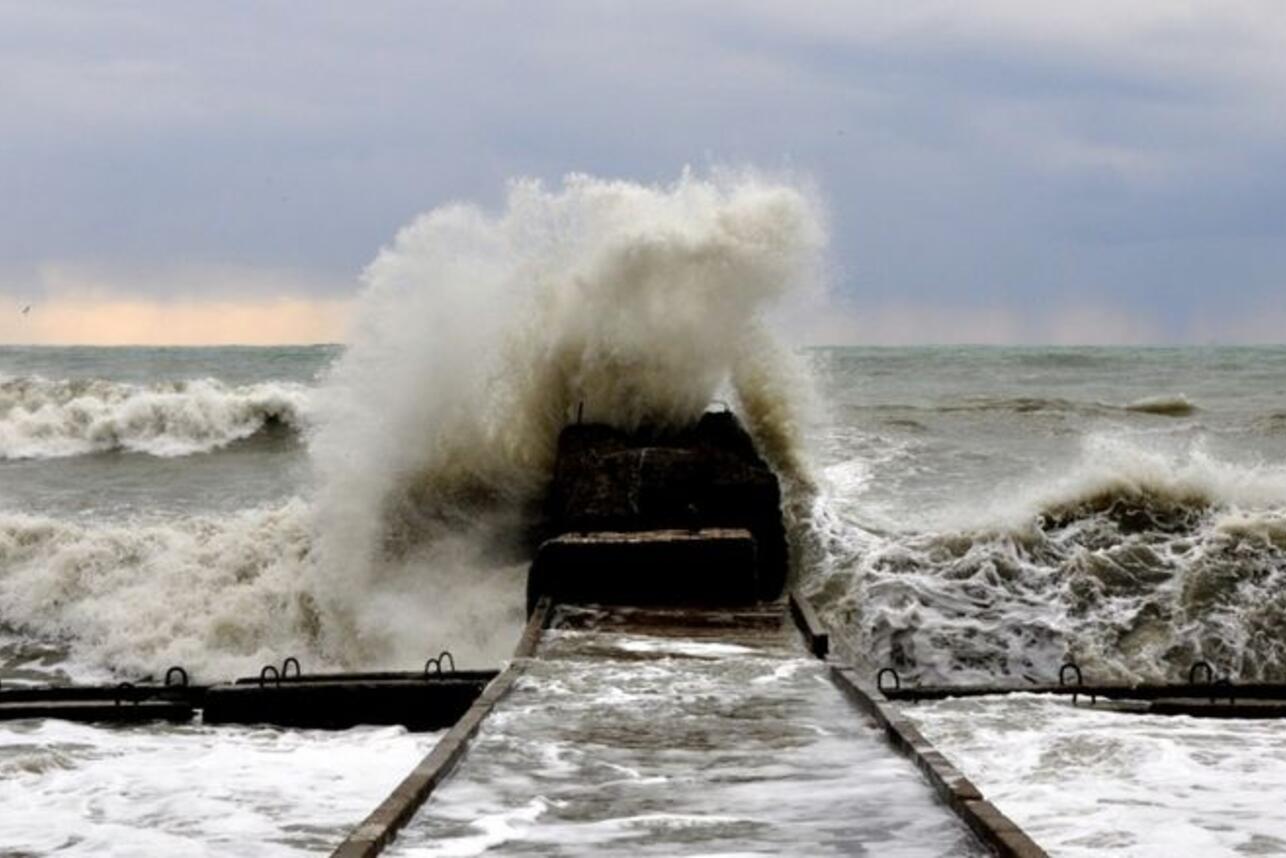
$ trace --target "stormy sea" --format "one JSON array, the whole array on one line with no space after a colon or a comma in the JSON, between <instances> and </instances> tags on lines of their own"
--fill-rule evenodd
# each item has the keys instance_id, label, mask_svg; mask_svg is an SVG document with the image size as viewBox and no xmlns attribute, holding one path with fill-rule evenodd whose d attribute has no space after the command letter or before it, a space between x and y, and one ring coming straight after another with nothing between
<instances>
[{"instance_id":1,"label":"stormy sea","mask_svg":"<svg viewBox=\"0 0 1286 858\"><path fill-rule=\"evenodd\" d=\"M510 653L522 627L530 532L560 428L576 415L617 425L685 424L710 406L738 411L784 484L795 580L846 645L911 682L1052 681L1067 659L1101 680L1181 680L1198 659L1235 680L1286 680L1286 348L786 347L773 334L773 308L818 272L825 227L806 193L770 182L686 179L662 189L584 179L554 190L518 182L500 214L460 204L429 212L405 228L370 266L349 344L270 348L0 348L0 685L138 680L181 664L199 681L220 681L296 655L309 669L413 668L445 647L465 666L495 666ZM432 745L437 735L368 727L339 732L188 726L141 729L35 722L0 723L0 855L311 854L331 848ZM1021 697L919 704L906 710L926 734L1053 855L1286 854L1286 730L1281 725L1122 716Z\"/></svg>"}]
</instances>

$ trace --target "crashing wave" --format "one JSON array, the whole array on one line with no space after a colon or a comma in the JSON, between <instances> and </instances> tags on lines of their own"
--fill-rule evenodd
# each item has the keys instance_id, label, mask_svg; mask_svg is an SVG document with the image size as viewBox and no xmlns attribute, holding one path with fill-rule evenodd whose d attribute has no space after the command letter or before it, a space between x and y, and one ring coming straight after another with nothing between
<instances>
[{"instance_id":1,"label":"crashing wave","mask_svg":"<svg viewBox=\"0 0 1286 858\"><path fill-rule=\"evenodd\" d=\"M311 392L305 385L288 382L269 382L235 387L210 378L139 385L105 380L52 380L36 377L0 380L0 459L57 458L112 451L138 452L156 456L181 456L213 451L279 425L298 431L308 422Z\"/></svg>"},{"instance_id":2,"label":"crashing wave","mask_svg":"<svg viewBox=\"0 0 1286 858\"><path fill-rule=\"evenodd\" d=\"M876 533L840 512L848 508L838 496L820 500L816 532L800 540L818 572L807 584L836 627L849 629L857 647L902 670L935 681L978 681L1004 676L1049 682L1065 659L1074 659L1095 679L1179 680L1194 660L1205 659L1240 680L1286 680L1286 546L1286 468L1235 464L1195 450L1164 453L1125 439L1101 436L1088 439L1081 459L1062 480L940 528Z\"/></svg>"},{"instance_id":3,"label":"crashing wave","mask_svg":"<svg viewBox=\"0 0 1286 858\"><path fill-rule=\"evenodd\" d=\"M222 680L293 653L315 663L328 658L317 645L319 619L305 584L312 539L309 507L297 499L280 505L226 516L210 515L164 521L134 521L113 525L84 523L24 514L0 514L0 617L29 638L72 644L74 662L98 667L106 665L126 675L155 674L171 664L183 664L202 678Z\"/></svg>"},{"instance_id":4,"label":"crashing wave","mask_svg":"<svg viewBox=\"0 0 1286 858\"><path fill-rule=\"evenodd\" d=\"M56 652L59 669L78 678L102 678L104 669L126 677L160 676L169 665L182 664L200 681L216 681L257 673L262 665L296 655L310 669L415 669L428 655L449 647L462 664L489 665L511 651L525 613L521 590L506 600L478 569L489 563L495 577L512 578L526 563L509 566L483 553L491 548L486 537L465 527L435 542L433 554L420 554L416 575L389 576L406 571L393 564L372 575L377 585L357 596L365 625L352 630L341 625L347 615L333 610L318 590L315 573L317 534L314 506L297 497L284 502L234 513L135 519L116 523L90 522L16 513L0 513L0 628L18 633L28 649ZM386 635L391 626L400 632L392 641Z\"/></svg>"},{"instance_id":5,"label":"crashing wave","mask_svg":"<svg viewBox=\"0 0 1286 858\"><path fill-rule=\"evenodd\" d=\"M336 649L374 654L418 635L424 618L408 608L417 598L460 599L477 629L496 625L495 606L521 605L526 556L524 511L543 491L560 429L576 416L621 427L680 425L696 420L713 398L728 389L762 452L782 472L803 477L796 429L798 384L789 371L793 361L764 331L763 316L774 304L813 278L824 235L820 213L804 193L789 185L742 175L702 179L686 173L672 185L654 186L573 176L552 190L532 181L515 182L498 213L467 205L448 205L418 217L370 264L348 347L320 391L317 429L309 447L320 478L317 586L331 617Z\"/></svg>"}]
</instances>

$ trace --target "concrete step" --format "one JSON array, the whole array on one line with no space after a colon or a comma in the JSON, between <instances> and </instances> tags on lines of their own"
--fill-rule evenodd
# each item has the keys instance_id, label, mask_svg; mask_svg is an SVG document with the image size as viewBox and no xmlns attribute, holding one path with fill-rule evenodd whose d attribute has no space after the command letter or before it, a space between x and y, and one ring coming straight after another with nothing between
<instances>
[{"instance_id":1,"label":"concrete step","mask_svg":"<svg viewBox=\"0 0 1286 858\"><path fill-rule=\"evenodd\" d=\"M277 684L234 683L210 687L203 699L203 721L209 724L232 723L261 723L304 728L342 729L363 724L400 724L412 730L434 730L449 727L466 712L495 673L491 672L480 678L426 678L370 680L336 679L287 680Z\"/></svg>"},{"instance_id":2,"label":"concrete step","mask_svg":"<svg viewBox=\"0 0 1286 858\"><path fill-rule=\"evenodd\" d=\"M748 530L737 528L707 528L694 530L606 531L564 534L540 545L528 577L528 613L541 596L550 596L555 603L647 606L674 605L701 607L748 605L757 601L759 588L755 540Z\"/></svg>"}]
</instances>

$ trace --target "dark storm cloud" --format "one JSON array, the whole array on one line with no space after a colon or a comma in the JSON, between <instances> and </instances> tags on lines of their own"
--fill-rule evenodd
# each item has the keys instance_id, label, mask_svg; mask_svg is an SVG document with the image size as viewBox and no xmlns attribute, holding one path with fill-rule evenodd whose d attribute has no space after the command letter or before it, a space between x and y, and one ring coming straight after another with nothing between
<instances>
[{"instance_id":1,"label":"dark storm cloud","mask_svg":"<svg viewBox=\"0 0 1286 858\"><path fill-rule=\"evenodd\" d=\"M533 175L553 181L570 171L664 181L688 164L749 163L809 173L831 206L836 287L859 317L833 338L1068 338L1101 333L1108 318L1115 338L1261 337L1266 315L1286 316L1286 147L1285 16L1276 2L1084 4L1069 8L1030 3L892 4L250 3L0 4L0 270L9 293L39 289L51 270L76 269L108 286L154 294L245 289L239 279L182 272L258 269L282 274L249 281L332 295L353 289L356 273L414 213L455 198L497 201L512 176ZM955 331L916 330L916 310L963 320Z\"/></svg>"}]
</instances>

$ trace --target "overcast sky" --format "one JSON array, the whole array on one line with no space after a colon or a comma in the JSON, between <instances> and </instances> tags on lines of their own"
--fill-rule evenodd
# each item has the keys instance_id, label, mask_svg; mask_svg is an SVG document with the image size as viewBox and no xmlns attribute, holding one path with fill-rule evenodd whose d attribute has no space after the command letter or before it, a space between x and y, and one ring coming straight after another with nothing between
<instances>
[{"instance_id":1,"label":"overcast sky","mask_svg":"<svg viewBox=\"0 0 1286 858\"><path fill-rule=\"evenodd\" d=\"M1286 3L1182 0L764 3L354 2L0 2L0 315L0 340L84 338L104 308L155 314L158 307L274 306L280 318L261 338L327 338L367 263L414 214L458 198L496 206L512 176L558 179L569 172L670 182L685 165L746 164L809 175L830 208L833 312L811 323L807 338L840 342L1146 342L1283 341L1286 333ZM44 307L57 324L26 328Z\"/></svg>"}]
</instances>

